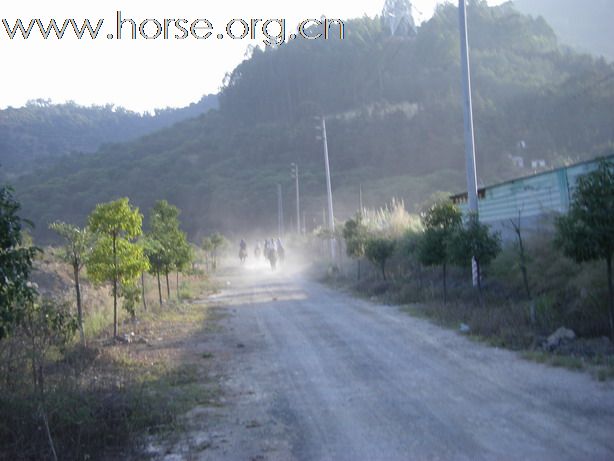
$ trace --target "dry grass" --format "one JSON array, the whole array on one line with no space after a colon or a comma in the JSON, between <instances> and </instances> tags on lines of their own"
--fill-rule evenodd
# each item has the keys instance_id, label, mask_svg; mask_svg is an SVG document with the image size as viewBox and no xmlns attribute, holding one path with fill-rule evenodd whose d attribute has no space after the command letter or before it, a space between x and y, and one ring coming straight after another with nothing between
<instances>
[{"instance_id":1,"label":"dry grass","mask_svg":"<svg viewBox=\"0 0 614 461\"><path fill-rule=\"evenodd\" d=\"M97 295L88 298L86 306L86 330L89 336L86 349L75 343L65 351L53 351L45 368L46 380L45 408L59 459L122 459L131 453L138 458L146 435L177 430L182 424L182 415L196 405L217 405L219 386L208 374L208 361L196 352L188 352L215 327L216 313L205 304L193 303L186 300L201 297L213 289L211 282L203 277L181 277L180 286L181 302L174 299L160 307L158 302L157 285L148 283L147 299L151 300L146 313L140 308L135 322L122 310L120 332L135 341L128 344L111 340L112 325L108 291L89 287ZM50 459L50 451L41 423L38 400L33 396L26 356L19 356L19 339L15 337L12 352L5 341L0 353L0 459L30 460ZM62 272L62 267L50 262L45 263L46 267ZM14 353L12 361L7 360L9 352Z\"/></svg>"}]
</instances>

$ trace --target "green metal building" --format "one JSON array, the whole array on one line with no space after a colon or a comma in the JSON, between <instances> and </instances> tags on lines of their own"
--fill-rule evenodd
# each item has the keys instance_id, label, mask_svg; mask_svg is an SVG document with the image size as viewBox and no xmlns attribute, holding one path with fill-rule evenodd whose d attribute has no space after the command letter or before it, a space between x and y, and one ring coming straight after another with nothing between
<instances>
[{"instance_id":1,"label":"green metal building","mask_svg":"<svg viewBox=\"0 0 614 461\"><path fill-rule=\"evenodd\" d=\"M568 212L578 178L596 169L599 160L592 160L508 181L479 189L478 193L479 213L480 221L490 225L495 229L501 231L505 240L510 237L512 229L510 225L510 220L520 220L521 227L526 230L539 231L552 229L552 217L558 214L563 214ZM460 206L464 213L467 209L467 192L450 197L454 203ZM614 154L605 158L614 162Z\"/></svg>"}]
</instances>

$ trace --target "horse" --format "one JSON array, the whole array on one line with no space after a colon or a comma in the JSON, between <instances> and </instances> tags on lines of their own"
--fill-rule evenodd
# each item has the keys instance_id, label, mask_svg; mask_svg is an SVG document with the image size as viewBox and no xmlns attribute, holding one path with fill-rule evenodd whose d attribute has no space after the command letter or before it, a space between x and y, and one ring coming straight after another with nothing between
<instances>
[{"instance_id":1,"label":"horse","mask_svg":"<svg viewBox=\"0 0 614 461\"><path fill-rule=\"evenodd\" d=\"M272 271L273 270L277 269L276 268L278 256L277 254L277 250L273 248L270 248L267 252L266 256L270 263Z\"/></svg>"},{"instance_id":2,"label":"horse","mask_svg":"<svg viewBox=\"0 0 614 461\"><path fill-rule=\"evenodd\" d=\"M279 245L277 250L279 262L282 263L284 262L285 256L285 252L284 248L280 245Z\"/></svg>"},{"instance_id":3,"label":"horse","mask_svg":"<svg viewBox=\"0 0 614 461\"><path fill-rule=\"evenodd\" d=\"M244 264L248 255L246 249L242 248L239 252L239 257L242 265L243 264Z\"/></svg>"}]
</instances>

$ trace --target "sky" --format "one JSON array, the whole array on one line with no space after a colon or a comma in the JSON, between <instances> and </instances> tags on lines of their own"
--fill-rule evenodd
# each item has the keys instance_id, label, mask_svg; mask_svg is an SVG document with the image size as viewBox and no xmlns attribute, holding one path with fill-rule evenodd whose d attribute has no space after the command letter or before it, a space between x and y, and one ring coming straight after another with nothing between
<instances>
[{"instance_id":1,"label":"sky","mask_svg":"<svg viewBox=\"0 0 614 461\"><path fill-rule=\"evenodd\" d=\"M385 0L317 0L299 1L277 0L223 0L219 1L167 0L94 1L72 0L22 0L18 2L4 2L0 14L0 49L3 90L0 96L0 108L23 106L29 99L49 99L55 103L71 101L84 105L99 105L112 104L140 112L167 107L181 107L197 101L204 95L218 92L226 74L231 72L245 57L248 46L265 46L262 24L266 19L286 19L286 36L294 32L301 21L320 17L348 19L367 15L373 17L381 12ZM65 20L74 19L79 29L88 18L94 29L102 21L97 39L76 38L70 23L61 40L52 35L47 39L43 39L36 22L28 39L23 39L19 32L13 40L9 38L7 27L12 30L19 18L27 29L31 20L40 19L45 29L53 18L61 28ZM431 17L439 0L412 0L415 18L419 23ZM137 39L131 39L132 23L125 22L120 40L117 36L117 11L123 20L132 20L137 28L144 23L143 33L148 39L143 38L137 29ZM258 32L254 37L232 40L226 32L226 25L235 19L231 32L237 37L245 30L242 21ZM272 37L282 29L278 22L271 22L267 29ZM252 19L263 19L255 28L250 25ZM212 35L203 39L209 31L207 23L202 20L210 21ZM195 24L192 34L188 29L195 20L201 20ZM504 0L489 0L489 4L500 4ZM175 38L188 34L186 39ZM186 29L185 34L176 24Z\"/></svg>"}]
</instances>

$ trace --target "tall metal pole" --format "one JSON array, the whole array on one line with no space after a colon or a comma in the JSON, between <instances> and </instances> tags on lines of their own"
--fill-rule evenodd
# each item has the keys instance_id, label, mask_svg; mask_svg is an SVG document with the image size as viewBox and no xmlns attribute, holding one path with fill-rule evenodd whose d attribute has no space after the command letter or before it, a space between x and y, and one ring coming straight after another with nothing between
<instances>
[{"instance_id":1,"label":"tall metal pole","mask_svg":"<svg viewBox=\"0 0 614 461\"><path fill-rule=\"evenodd\" d=\"M364 208L363 201L363 195L362 186L360 183L359 192L359 211L361 215L362 216Z\"/></svg>"},{"instance_id":2,"label":"tall metal pole","mask_svg":"<svg viewBox=\"0 0 614 461\"><path fill-rule=\"evenodd\" d=\"M328 228L331 233L330 246L331 258L333 262L336 260L336 249L335 240L333 236L335 229L333 208L332 195L328 149L325 117L322 115L322 128L324 149L326 180L327 189L328 209Z\"/></svg>"},{"instance_id":3,"label":"tall metal pole","mask_svg":"<svg viewBox=\"0 0 614 461\"><path fill-rule=\"evenodd\" d=\"M284 231L283 224L283 210L282 193L282 189L281 184L277 184L278 206L278 237L282 239Z\"/></svg>"},{"instance_id":4,"label":"tall metal pole","mask_svg":"<svg viewBox=\"0 0 614 461\"><path fill-rule=\"evenodd\" d=\"M299 181L299 173L298 164L293 163L292 166L293 167L292 174L295 179L296 197L296 211L297 235L301 235L301 225L300 204Z\"/></svg>"},{"instance_id":5,"label":"tall metal pole","mask_svg":"<svg viewBox=\"0 0 614 461\"><path fill-rule=\"evenodd\" d=\"M475 155L475 144L472 105L470 69L469 60L469 49L467 31L466 4L466 0L459 0L459 13L460 35L461 57L463 89L464 130L465 146L466 168L468 199L468 209L471 214L471 219L478 219L478 198L477 179ZM474 287L477 283L477 266L474 258L472 263L473 275L473 281Z\"/></svg>"},{"instance_id":6,"label":"tall metal pole","mask_svg":"<svg viewBox=\"0 0 614 461\"><path fill-rule=\"evenodd\" d=\"M469 211L477 214L478 210L477 188L474 131L472 107L471 84L469 60L469 52L467 32L466 7L465 0L459 0L459 10L461 57L463 89L464 129L466 167Z\"/></svg>"}]
</instances>

